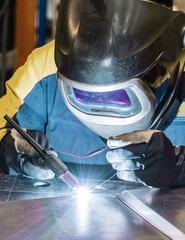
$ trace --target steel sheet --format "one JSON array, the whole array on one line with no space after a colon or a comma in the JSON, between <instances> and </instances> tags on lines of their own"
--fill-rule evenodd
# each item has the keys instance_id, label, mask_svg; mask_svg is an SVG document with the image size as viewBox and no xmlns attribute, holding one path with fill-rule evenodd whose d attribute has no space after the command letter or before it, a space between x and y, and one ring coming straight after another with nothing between
<instances>
[{"instance_id":1,"label":"steel sheet","mask_svg":"<svg viewBox=\"0 0 185 240\"><path fill-rule=\"evenodd\" d=\"M1 239L6 240L14 239L29 240L35 239L40 240L40 239L47 240L51 239L60 240L96 240L142 240L167 239L167 238L121 203L121 202L112 195L98 194L94 193L87 201L79 200L76 194L63 197L28 200L19 201L4 203L0 203L0 210L1 214L0 219L0 227Z\"/></svg>"}]
</instances>

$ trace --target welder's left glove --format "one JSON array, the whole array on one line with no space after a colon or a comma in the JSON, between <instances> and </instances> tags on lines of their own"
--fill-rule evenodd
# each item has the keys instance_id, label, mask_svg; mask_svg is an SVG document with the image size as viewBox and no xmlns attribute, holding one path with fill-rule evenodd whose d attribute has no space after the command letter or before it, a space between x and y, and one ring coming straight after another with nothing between
<instances>
[{"instance_id":1,"label":"welder's left glove","mask_svg":"<svg viewBox=\"0 0 185 240\"><path fill-rule=\"evenodd\" d=\"M185 166L184 162L185 158L185 146L173 146L169 139L168 139L164 133L157 130L145 130L143 131L136 131L131 133L127 133L119 136L109 138L107 143L109 148L112 149L107 154L107 160L112 164L113 168L117 170L117 174L119 178L123 180L136 182L143 183L150 186L159 187L169 187L176 186L185 185Z\"/></svg>"}]
</instances>

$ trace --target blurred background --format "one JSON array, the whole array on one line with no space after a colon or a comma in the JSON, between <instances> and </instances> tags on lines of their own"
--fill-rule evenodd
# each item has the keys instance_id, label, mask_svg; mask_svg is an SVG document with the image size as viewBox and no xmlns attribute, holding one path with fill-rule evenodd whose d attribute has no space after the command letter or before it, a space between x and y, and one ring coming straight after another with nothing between
<instances>
[{"instance_id":1,"label":"blurred background","mask_svg":"<svg viewBox=\"0 0 185 240\"><path fill-rule=\"evenodd\" d=\"M34 48L39 47L50 41L54 39L55 33L56 24L58 12L58 8L60 0L0 0L0 97L5 94L5 83L12 75L15 70L24 63L26 59L29 54ZM185 0L174 0L174 10L181 10L185 12Z\"/></svg>"},{"instance_id":2,"label":"blurred background","mask_svg":"<svg viewBox=\"0 0 185 240\"><path fill-rule=\"evenodd\" d=\"M39 47L50 41L54 39L55 33L56 23L57 17L58 7L60 0L0 0L0 97L5 94L5 83L12 75L15 70L24 63L26 59L29 54L34 48Z\"/></svg>"}]
</instances>

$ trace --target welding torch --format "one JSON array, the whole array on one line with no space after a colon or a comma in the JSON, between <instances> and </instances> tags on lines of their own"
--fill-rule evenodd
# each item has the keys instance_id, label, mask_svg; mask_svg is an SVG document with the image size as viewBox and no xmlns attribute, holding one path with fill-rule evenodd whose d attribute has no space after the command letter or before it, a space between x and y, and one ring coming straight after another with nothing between
<instances>
[{"instance_id":1,"label":"welding torch","mask_svg":"<svg viewBox=\"0 0 185 240\"><path fill-rule=\"evenodd\" d=\"M77 178L69 171L67 166L60 160L55 156L56 155L51 154L39 144L22 128L12 119L7 115L4 116L4 117L11 126L16 129L23 138L38 152L40 156L44 161L46 165L55 175L63 180L68 186L76 191L78 191L81 187L81 185Z\"/></svg>"}]
</instances>

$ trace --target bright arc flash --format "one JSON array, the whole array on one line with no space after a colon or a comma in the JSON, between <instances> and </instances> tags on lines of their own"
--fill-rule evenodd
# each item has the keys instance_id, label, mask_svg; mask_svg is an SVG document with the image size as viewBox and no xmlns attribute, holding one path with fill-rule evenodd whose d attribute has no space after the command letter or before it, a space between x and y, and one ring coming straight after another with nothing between
<instances>
[{"instance_id":1,"label":"bright arc flash","mask_svg":"<svg viewBox=\"0 0 185 240\"><path fill-rule=\"evenodd\" d=\"M82 187L78 189L77 194L78 200L85 201L87 201L88 200L90 196L90 192L87 188L83 187Z\"/></svg>"},{"instance_id":2,"label":"bright arc flash","mask_svg":"<svg viewBox=\"0 0 185 240\"><path fill-rule=\"evenodd\" d=\"M77 207L79 214L81 218L81 222L82 220L84 221L86 217L88 210L88 205L90 197L90 193L88 189L83 187L81 187L77 192Z\"/></svg>"},{"instance_id":3,"label":"bright arc flash","mask_svg":"<svg viewBox=\"0 0 185 240\"><path fill-rule=\"evenodd\" d=\"M77 206L76 210L78 214L78 224L77 222L79 234L83 236L87 232L89 227L88 228L89 208L88 206L89 204L90 193L88 189L84 187L80 187L82 188L78 189L76 196L77 203L76 208Z\"/></svg>"}]
</instances>

